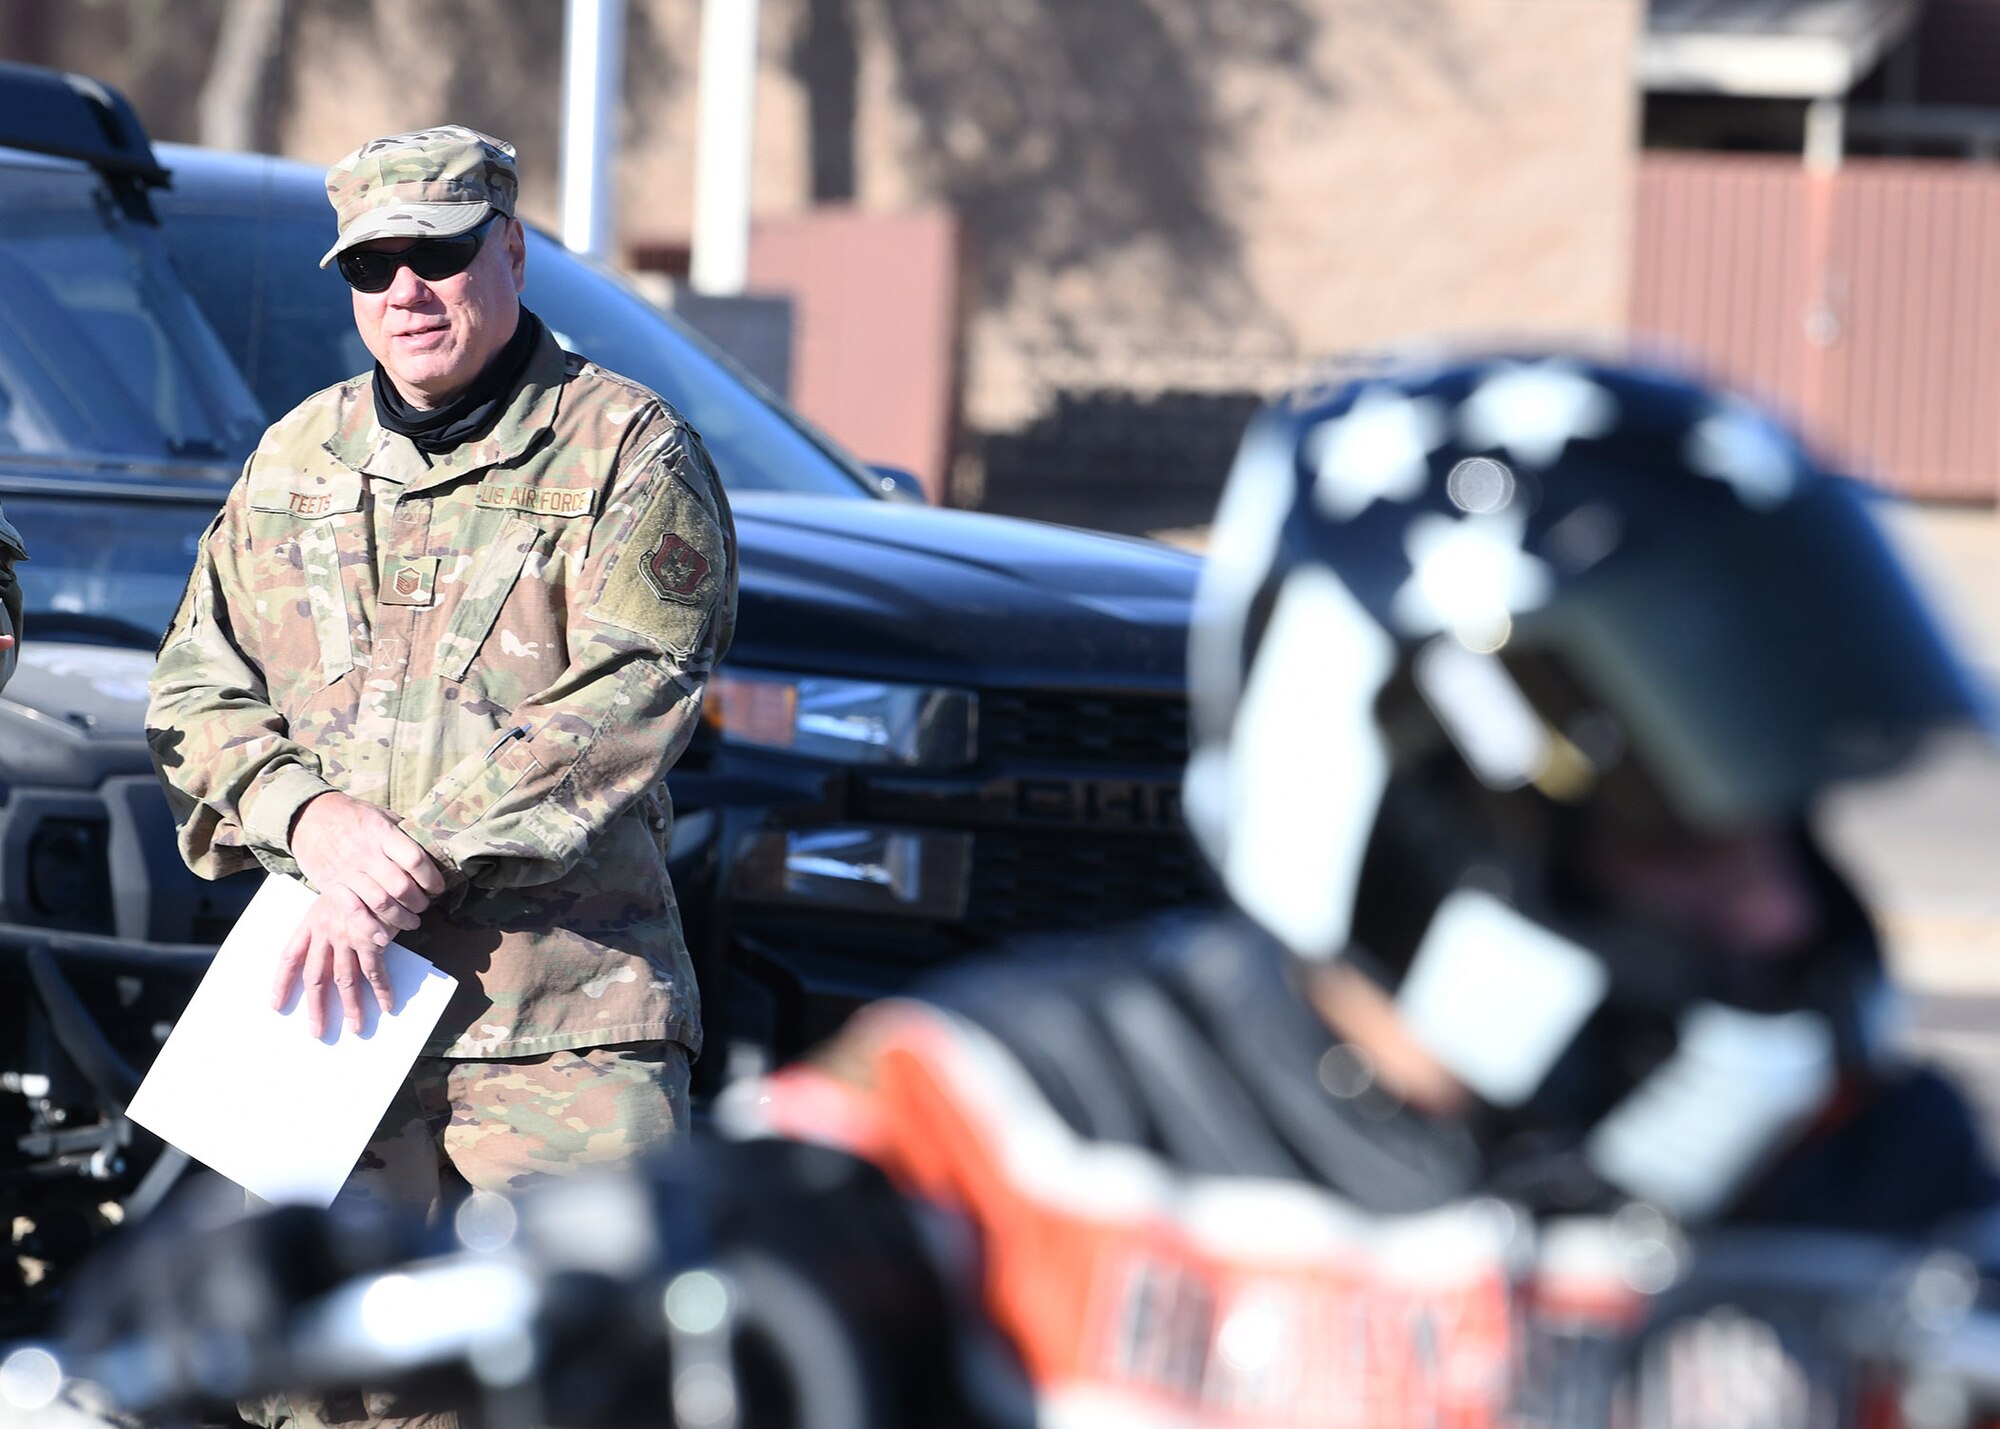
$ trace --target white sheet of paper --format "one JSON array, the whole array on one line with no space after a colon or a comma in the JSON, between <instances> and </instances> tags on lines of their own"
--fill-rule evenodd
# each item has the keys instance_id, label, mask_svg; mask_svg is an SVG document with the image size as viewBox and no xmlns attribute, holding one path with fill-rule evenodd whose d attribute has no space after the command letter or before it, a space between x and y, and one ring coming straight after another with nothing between
<instances>
[{"instance_id":1,"label":"white sheet of paper","mask_svg":"<svg viewBox=\"0 0 2000 1429\"><path fill-rule=\"evenodd\" d=\"M361 1032L348 1032L337 999L330 1004L325 1034L314 1039L297 989L282 1012L270 1007L270 990L279 953L315 895L302 881L278 875L268 877L226 939L127 1109L132 1120L265 1200L327 1206L336 1195L442 1013L456 981L398 942L385 950L396 1010L384 1016L371 995L364 998Z\"/></svg>"}]
</instances>

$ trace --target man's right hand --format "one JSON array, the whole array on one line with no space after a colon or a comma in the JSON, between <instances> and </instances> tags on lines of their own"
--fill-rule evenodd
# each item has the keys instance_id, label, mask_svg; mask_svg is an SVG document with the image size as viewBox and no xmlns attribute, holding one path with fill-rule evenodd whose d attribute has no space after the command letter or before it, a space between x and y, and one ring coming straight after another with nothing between
<instances>
[{"instance_id":1,"label":"man's right hand","mask_svg":"<svg viewBox=\"0 0 2000 1429\"><path fill-rule=\"evenodd\" d=\"M322 894L341 888L350 889L379 926L377 946L385 944L397 932L416 928L432 897L444 891L445 878L429 855L382 809L337 791L328 791L303 804L292 826L291 851L307 881Z\"/></svg>"},{"instance_id":2,"label":"man's right hand","mask_svg":"<svg viewBox=\"0 0 2000 1429\"><path fill-rule=\"evenodd\" d=\"M308 800L292 823L291 851L306 878L320 894L307 921L282 952L273 988L273 1006L282 1007L302 975L306 985L312 1034L318 1036L323 1028L325 984L333 983L350 1027L360 1030L362 985L366 983L384 1012L392 1010L391 990L380 952L399 932L416 928L433 895L442 892L446 882L433 859L382 810L334 790Z\"/></svg>"}]
</instances>

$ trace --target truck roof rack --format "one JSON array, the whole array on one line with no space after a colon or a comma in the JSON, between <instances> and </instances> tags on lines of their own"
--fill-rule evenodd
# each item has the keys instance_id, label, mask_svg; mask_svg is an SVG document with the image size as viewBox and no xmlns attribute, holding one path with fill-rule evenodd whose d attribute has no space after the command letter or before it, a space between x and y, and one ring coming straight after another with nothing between
<instances>
[{"instance_id":1,"label":"truck roof rack","mask_svg":"<svg viewBox=\"0 0 2000 1429\"><path fill-rule=\"evenodd\" d=\"M101 173L132 216L152 220L144 189L169 185L169 171L158 162L146 133L130 103L119 92L86 76L0 61L0 145L46 155L83 161Z\"/></svg>"}]
</instances>

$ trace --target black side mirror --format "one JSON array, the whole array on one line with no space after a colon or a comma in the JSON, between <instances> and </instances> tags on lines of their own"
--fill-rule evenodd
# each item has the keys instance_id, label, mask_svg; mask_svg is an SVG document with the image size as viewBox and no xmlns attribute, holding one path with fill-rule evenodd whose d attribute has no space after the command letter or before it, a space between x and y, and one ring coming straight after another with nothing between
<instances>
[{"instance_id":1,"label":"black side mirror","mask_svg":"<svg viewBox=\"0 0 2000 1429\"><path fill-rule=\"evenodd\" d=\"M926 504L929 500L921 483L913 473L904 469L885 465L871 464L868 470L874 478L881 493L891 499Z\"/></svg>"}]
</instances>

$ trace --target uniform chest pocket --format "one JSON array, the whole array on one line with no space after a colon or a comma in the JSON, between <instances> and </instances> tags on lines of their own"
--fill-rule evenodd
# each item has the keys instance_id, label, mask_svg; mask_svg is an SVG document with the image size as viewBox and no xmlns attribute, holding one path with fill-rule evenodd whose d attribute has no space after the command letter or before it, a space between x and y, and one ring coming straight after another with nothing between
<instances>
[{"instance_id":1,"label":"uniform chest pocket","mask_svg":"<svg viewBox=\"0 0 2000 1429\"><path fill-rule=\"evenodd\" d=\"M481 551L464 581L447 630L437 643L436 670L442 678L456 682L464 679L476 655L490 633L529 560L551 543L551 534L533 520L518 518L509 521L498 538Z\"/></svg>"},{"instance_id":2,"label":"uniform chest pocket","mask_svg":"<svg viewBox=\"0 0 2000 1429\"><path fill-rule=\"evenodd\" d=\"M366 537L361 528L362 483L359 473L345 471L321 477L297 472L253 476L247 499L259 536L274 542L278 561L294 570L303 604L316 632L323 682L329 686L354 668L350 604L343 559L344 551L357 560L365 557Z\"/></svg>"}]
</instances>

